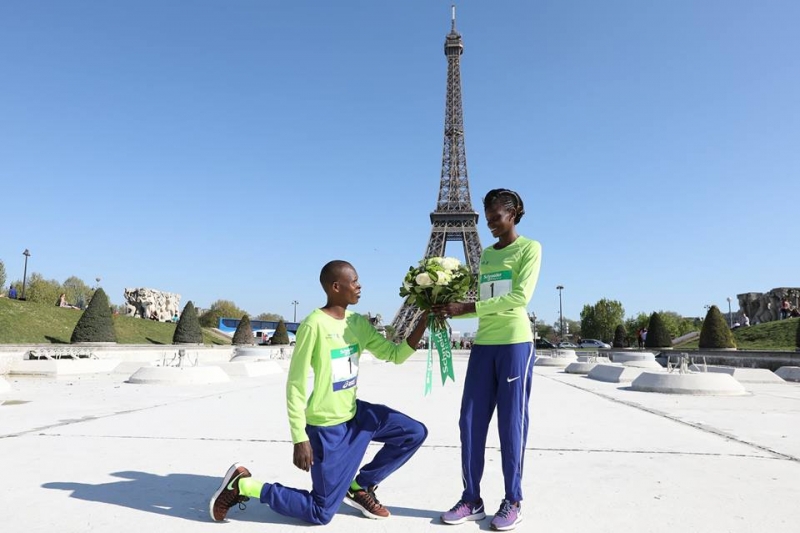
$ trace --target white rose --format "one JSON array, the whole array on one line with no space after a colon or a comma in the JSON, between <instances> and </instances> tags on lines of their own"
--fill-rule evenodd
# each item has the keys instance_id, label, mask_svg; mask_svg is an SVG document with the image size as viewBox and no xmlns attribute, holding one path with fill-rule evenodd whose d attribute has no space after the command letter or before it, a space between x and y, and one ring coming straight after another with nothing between
<instances>
[{"instance_id":1,"label":"white rose","mask_svg":"<svg viewBox=\"0 0 800 533\"><path fill-rule=\"evenodd\" d=\"M451 257L447 257L442 260L442 267L447 270L450 271L456 270L460 266L460 262L457 258Z\"/></svg>"},{"instance_id":2,"label":"white rose","mask_svg":"<svg viewBox=\"0 0 800 533\"><path fill-rule=\"evenodd\" d=\"M433 282L430 276L426 271L417 275L415 279L417 285L421 287L428 287L433 285Z\"/></svg>"},{"instance_id":3,"label":"white rose","mask_svg":"<svg viewBox=\"0 0 800 533\"><path fill-rule=\"evenodd\" d=\"M438 276L437 278L436 285L440 285L441 286L449 284L452 279L452 275L448 272L444 271L442 272L437 272Z\"/></svg>"}]
</instances>

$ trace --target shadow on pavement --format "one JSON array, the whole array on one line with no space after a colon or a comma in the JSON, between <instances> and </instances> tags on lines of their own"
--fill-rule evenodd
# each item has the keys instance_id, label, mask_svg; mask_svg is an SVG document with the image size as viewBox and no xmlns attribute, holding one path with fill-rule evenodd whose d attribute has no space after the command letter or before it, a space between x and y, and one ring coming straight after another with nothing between
<instances>
[{"instance_id":1,"label":"shadow on pavement","mask_svg":"<svg viewBox=\"0 0 800 533\"><path fill-rule=\"evenodd\" d=\"M210 522L209 511L209 499L219 485L222 478L191 474L169 474L165 476L145 472L126 471L110 474L123 479L119 481L97 484L90 484L74 482L52 482L43 484L42 488L71 491L70 497L82 500L110 504L192 521ZM228 516L231 521L239 521L290 524L304 524L300 521L274 513L267 505L251 499L247 504L246 512L233 507ZM438 522L439 511L389 506L390 511L396 516L423 517ZM361 514L355 510L343 504L338 514Z\"/></svg>"}]
</instances>

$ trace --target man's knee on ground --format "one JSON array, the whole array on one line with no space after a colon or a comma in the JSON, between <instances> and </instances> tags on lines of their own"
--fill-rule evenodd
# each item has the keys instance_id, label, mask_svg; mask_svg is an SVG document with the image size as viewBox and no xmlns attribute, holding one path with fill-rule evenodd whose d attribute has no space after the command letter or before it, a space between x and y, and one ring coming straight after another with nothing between
<instances>
[{"instance_id":1,"label":"man's knee on ground","mask_svg":"<svg viewBox=\"0 0 800 533\"><path fill-rule=\"evenodd\" d=\"M314 511L312 514L314 520L312 523L316 525L326 525L331 522L336 513L338 506L335 508L325 508L315 505L314 507Z\"/></svg>"}]
</instances>

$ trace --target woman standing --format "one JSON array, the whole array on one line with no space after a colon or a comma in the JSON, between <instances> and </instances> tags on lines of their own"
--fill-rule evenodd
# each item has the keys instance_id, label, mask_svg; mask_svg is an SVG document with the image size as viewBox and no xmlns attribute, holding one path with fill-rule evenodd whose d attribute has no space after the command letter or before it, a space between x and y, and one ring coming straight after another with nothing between
<instances>
[{"instance_id":1,"label":"woman standing","mask_svg":"<svg viewBox=\"0 0 800 533\"><path fill-rule=\"evenodd\" d=\"M498 239L496 243L482 251L480 262L479 283L479 299L475 302L456 302L434 307L434 312L445 317L479 318L479 325L470 354L463 392L459 426L461 439L462 471L464 490L458 503L440 518L446 525L484 519L486 515L480 491L480 482L483 474L488 427L497 406L502 465L505 487L504 499L491 524L492 529L502 531L514 529L522 520L521 504L522 498L521 482L528 427L528 407L534 358L533 341L527 310L540 270L541 244L519 235L516 228L524 213L523 201L516 192L505 189L493 189L484 198L485 217L492 236Z\"/></svg>"}]
</instances>

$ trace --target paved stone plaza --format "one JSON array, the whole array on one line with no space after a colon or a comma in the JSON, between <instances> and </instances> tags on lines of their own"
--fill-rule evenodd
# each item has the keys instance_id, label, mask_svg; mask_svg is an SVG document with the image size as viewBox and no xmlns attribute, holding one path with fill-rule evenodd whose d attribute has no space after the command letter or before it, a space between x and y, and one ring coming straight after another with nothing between
<instances>
[{"instance_id":1,"label":"paved stone plaza","mask_svg":"<svg viewBox=\"0 0 800 533\"><path fill-rule=\"evenodd\" d=\"M208 498L233 460L246 464L257 478L310 489L309 475L292 466L292 451L284 404L285 373L210 385L137 385L125 383L128 373L50 378L5 376L13 390L0 396L0 463L2 473L3 533L70 532L225 532L301 531L312 527L273 513L267 506L251 501L245 511L231 510L229 523L212 523L208 516ZM670 532L798 532L797 502L800 496L800 383L747 383L748 396L705 397L633 392L626 385L598 382L554 368L536 367L531 405L532 423L526 454L524 521L518 532ZM379 487L378 496L394 515L387 521L369 521L344 504L326 531L339 532L488 531L490 519L458 526L440 525L438 515L456 502L461 490L457 418L466 358L458 354L455 367L458 384L436 385L430 397L423 397L425 354L420 352L402 367L375 361L362 363L359 397L393 406L426 423L431 435L414 458ZM496 430L491 429L483 493L488 512L494 513L503 495Z\"/></svg>"}]
</instances>

